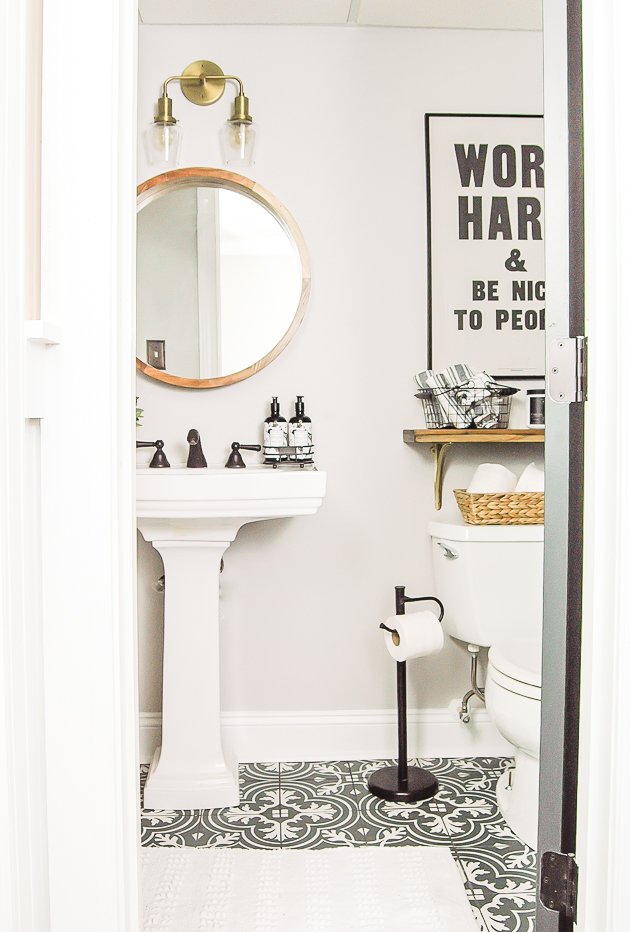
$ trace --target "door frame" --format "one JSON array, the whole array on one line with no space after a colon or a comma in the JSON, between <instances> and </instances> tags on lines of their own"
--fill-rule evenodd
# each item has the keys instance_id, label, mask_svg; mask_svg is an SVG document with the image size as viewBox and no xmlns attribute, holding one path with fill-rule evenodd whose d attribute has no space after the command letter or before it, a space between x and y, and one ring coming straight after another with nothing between
<instances>
[{"instance_id":1,"label":"door frame","mask_svg":"<svg viewBox=\"0 0 630 932\"><path fill-rule=\"evenodd\" d=\"M630 431L624 423L623 399L627 381L624 361L630 349L630 309L625 287L630 265L630 241L623 222L630 207L630 187L625 175L624 148L630 141L625 110L630 89L630 67L625 52L630 36L630 16L622 0L543 0L544 25L546 194L547 293L555 315L569 322L569 289L583 288L586 334L589 341L588 399L584 406L584 506L582 632L577 810L577 861L579 869L577 929L583 932L617 932L627 924L627 876L630 860L627 843L630 819L624 793L630 762L630 704L630 639L627 621L630 610L630 500L626 475L630 470ZM575 77L582 42L583 150L585 214L584 267L579 269L582 246L573 237L574 253L570 255L570 195L575 209L580 158L579 129L575 120L578 86L568 87L569 55ZM548 913L537 925L537 932L558 927L556 915ZM568 44L567 15L574 20L571 40ZM581 580L574 578L568 595L575 595ZM569 153L578 172L569 172ZM550 835L542 825L541 837Z\"/></svg>"},{"instance_id":2,"label":"door frame","mask_svg":"<svg viewBox=\"0 0 630 932\"><path fill-rule=\"evenodd\" d=\"M575 856L576 836L582 609L584 467L584 402L559 403L547 396L545 458L545 544L538 852L538 892L542 891L542 861L544 853L555 852ZM548 354L557 339L584 336L584 216L583 203L581 14L579 1L552 2L545 5L544 32L545 157L546 317ZM536 911L536 932L566 932L574 926L571 918L546 908L538 897ZM548 386L552 361L547 359Z\"/></svg>"},{"instance_id":3,"label":"door frame","mask_svg":"<svg viewBox=\"0 0 630 932\"><path fill-rule=\"evenodd\" d=\"M100 0L96 3L5 0L0 7L0 120L5 130L0 155L2 218L0 225L0 437L0 815L0 927L19 932L140 932L137 668L135 640L135 349L134 345L136 74L138 8L136 0Z\"/></svg>"}]
</instances>

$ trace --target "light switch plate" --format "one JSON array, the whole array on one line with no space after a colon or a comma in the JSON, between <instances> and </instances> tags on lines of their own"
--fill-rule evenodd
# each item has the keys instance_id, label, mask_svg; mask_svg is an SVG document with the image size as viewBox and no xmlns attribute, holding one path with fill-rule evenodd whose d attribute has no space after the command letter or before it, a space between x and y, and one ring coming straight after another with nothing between
<instances>
[{"instance_id":1,"label":"light switch plate","mask_svg":"<svg viewBox=\"0 0 630 932\"><path fill-rule=\"evenodd\" d=\"M147 364L156 369L162 370L166 370L165 359L165 340L147 340Z\"/></svg>"}]
</instances>

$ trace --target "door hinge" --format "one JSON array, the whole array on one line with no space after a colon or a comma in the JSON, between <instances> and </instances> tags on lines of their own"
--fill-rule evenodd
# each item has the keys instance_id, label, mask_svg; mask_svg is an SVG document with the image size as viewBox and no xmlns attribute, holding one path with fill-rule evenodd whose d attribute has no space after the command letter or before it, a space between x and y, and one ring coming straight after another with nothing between
<instances>
[{"instance_id":1,"label":"door hinge","mask_svg":"<svg viewBox=\"0 0 630 932\"><path fill-rule=\"evenodd\" d=\"M554 852L546 852L542 854L540 877L540 900L547 909L560 913L575 923L576 917L578 868L573 855Z\"/></svg>"},{"instance_id":2,"label":"door hinge","mask_svg":"<svg viewBox=\"0 0 630 932\"><path fill-rule=\"evenodd\" d=\"M552 400L560 403L583 402L587 400L587 339L584 335L573 338L564 338L555 340L549 345L548 356L548 370L547 377L549 394Z\"/></svg>"}]
</instances>

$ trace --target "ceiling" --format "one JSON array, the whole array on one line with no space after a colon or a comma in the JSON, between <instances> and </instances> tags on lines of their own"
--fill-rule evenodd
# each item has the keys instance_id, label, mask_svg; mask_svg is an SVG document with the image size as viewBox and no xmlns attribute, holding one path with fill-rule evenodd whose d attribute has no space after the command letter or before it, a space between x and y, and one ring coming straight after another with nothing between
<instances>
[{"instance_id":1,"label":"ceiling","mask_svg":"<svg viewBox=\"0 0 630 932\"><path fill-rule=\"evenodd\" d=\"M249 24L350 25L472 29L542 30L542 0L139 0L140 20L146 24L172 24L185 25L208 24Z\"/></svg>"}]
</instances>

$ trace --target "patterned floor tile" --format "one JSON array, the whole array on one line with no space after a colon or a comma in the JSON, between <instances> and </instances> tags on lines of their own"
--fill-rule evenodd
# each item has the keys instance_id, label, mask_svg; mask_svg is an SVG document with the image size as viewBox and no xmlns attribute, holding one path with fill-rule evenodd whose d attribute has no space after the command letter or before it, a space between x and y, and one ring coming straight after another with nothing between
<instances>
[{"instance_id":1,"label":"patterned floor tile","mask_svg":"<svg viewBox=\"0 0 630 932\"><path fill-rule=\"evenodd\" d=\"M266 763L264 764L239 764L239 789L240 807L245 803L264 804L268 798L264 793L271 793L278 790L280 785L279 763Z\"/></svg>"},{"instance_id":2,"label":"patterned floor tile","mask_svg":"<svg viewBox=\"0 0 630 932\"><path fill-rule=\"evenodd\" d=\"M142 846L166 846L264 848L280 846L280 824L275 815L279 798L279 765L275 763L239 765L240 806L208 810L142 810ZM146 780L146 772L141 777L142 785Z\"/></svg>"},{"instance_id":3,"label":"patterned floor tile","mask_svg":"<svg viewBox=\"0 0 630 932\"><path fill-rule=\"evenodd\" d=\"M443 786L438 795L445 805L449 807L448 814L445 818L451 842L460 845L469 845L482 842L493 824L499 822L503 823L503 819L499 811L495 800L484 795L464 792Z\"/></svg>"},{"instance_id":4,"label":"patterned floor tile","mask_svg":"<svg viewBox=\"0 0 630 932\"><path fill-rule=\"evenodd\" d=\"M492 837L497 826L507 828L498 807L496 799L496 782L506 766L513 762L509 759L479 759L468 762L455 761L451 773L440 774L440 797L453 807L448 826L450 835L454 844L461 845L482 844L487 837Z\"/></svg>"},{"instance_id":5,"label":"patterned floor tile","mask_svg":"<svg viewBox=\"0 0 630 932\"><path fill-rule=\"evenodd\" d=\"M277 762L258 762L254 763L239 763L239 779L241 787L245 783L278 782L280 778L280 770L284 765Z\"/></svg>"},{"instance_id":6,"label":"patterned floor tile","mask_svg":"<svg viewBox=\"0 0 630 932\"><path fill-rule=\"evenodd\" d=\"M431 799L414 803L404 803L390 802L366 795L360 804L360 813L363 824L367 827L366 838L367 843L385 845L410 844L434 846L451 846L451 825L455 816L454 806L439 793Z\"/></svg>"},{"instance_id":7,"label":"patterned floor tile","mask_svg":"<svg viewBox=\"0 0 630 932\"><path fill-rule=\"evenodd\" d=\"M211 846L219 844L226 846L258 848L281 847L281 824L282 802L279 781L274 784L263 784L258 787L251 785L247 786L241 796L241 801L238 806L207 810L201 813L203 827L209 837L205 845Z\"/></svg>"},{"instance_id":8,"label":"patterned floor tile","mask_svg":"<svg viewBox=\"0 0 630 932\"><path fill-rule=\"evenodd\" d=\"M297 782L308 784L321 795L329 795L347 783L352 784L352 777L349 762L341 761L331 761L333 762L281 763L280 768L280 778L282 785L289 783L293 784Z\"/></svg>"},{"instance_id":9,"label":"patterned floor tile","mask_svg":"<svg viewBox=\"0 0 630 932\"><path fill-rule=\"evenodd\" d=\"M437 759L418 759L414 761L416 765L429 770L435 774L441 787L448 787L466 794L474 793L494 799L496 783L506 767L513 765L513 758L485 758L455 759L439 758Z\"/></svg>"},{"instance_id":10,"label":"patterned floor tile","mask_svg":"<svg viewBox=\"0 0 630 932\"><path fill-rule=\"evenodd\" d=\"M362 832L368 844L389 845L450 845L449 824L456 809L440 788L435 797L415 803L404 803L390 802L376 797L368 790L367 783L369 776L374 770L393 765L393 761L362 761L353 763L352 774L357 794L357 802L362 823Z\"/></svg>"},{"instance_id":11,"label":"patterned floor tile","mask_svg":"<svg viewBox=\"0 0 630 932\"><path fill-rule=\"evenodd\" d=\"M438 778L439 790L435 798L415 804L389 803L373 796L367 789L367 779L374 770L397 763L391 760L305 763L301 762L244 764L239 771L241 802L237 807L200 811L142 812L144 846L226 846L242 848L290 847L295 848L317 848L344 845L430 845L449 846L462 873L474 916L481 932L533 932L535 901L536 855L509 830L496 805L495 790L497 778L511 762L508 758L433 759L410 762L432 772ZM140 779L142 793L148 767L142 767Z\"/></svg>"},{"instance_id":12,"label":"patterned floor tile","mask_svg":"<svg viewBox=\"0 0 630 932\"><path fill-rule=\"evenodd\" d=\"M450 788L468 792L474 791L494 797L496 782L506 767L514 763L512 758L472 758L468 759L438 758L410 759L410 764L429 771L437 778L440 789ZM372 770L397 764L395 760L381 761L351 761L349 765L354 777L362 776L365 783Z\"/></svg>"},{"instance_id":13,"label":"patterned floor tile","mask_svg":"<svg viewBox=\"0 0 630 932\"><path fill-rule=\"evenodd\" d=\"M536 891L535 854L521 844L522 858L492 857L487 848L475 847L454 849L466 876L466 887L474 914L484 932L534 932Z\"/></svg>"},{"instance_id":14,"label":"patterned floor tile","mask_svg":"<svg viewBox=\"0 0 630 932\"><path fill-rule=\"evenodd\" d=\"M304 764L284 765L281 772L282 816L282 847L316 848L365 844L359 830L361 826L352 776L346 762L320 762Z\"/></svg>"}]
</instances>

